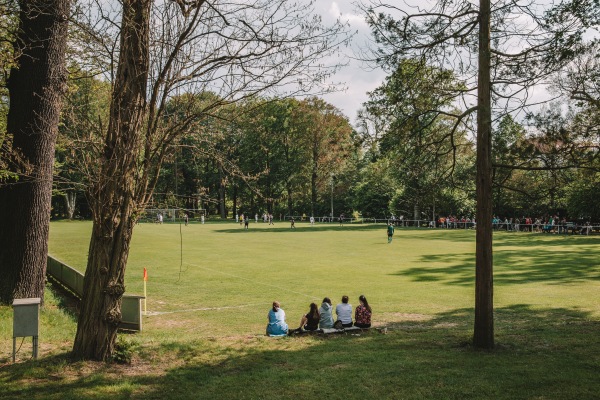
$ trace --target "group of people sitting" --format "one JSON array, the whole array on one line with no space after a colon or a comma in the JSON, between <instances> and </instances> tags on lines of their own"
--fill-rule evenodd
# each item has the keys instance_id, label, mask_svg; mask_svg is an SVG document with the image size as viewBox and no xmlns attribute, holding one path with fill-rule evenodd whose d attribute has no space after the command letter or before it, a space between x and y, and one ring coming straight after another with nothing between
<instances>
[{"instance_id":1,"label":"group of people sitting","mask_svg":"<svg viewBox=\"0 0 600 400\"><path fill-rule=\"evenodd\" d=\"M319 308L315 303L311 303L308 313L304 314L301 319L299 328L294 331L315 331L319 329L346 328L354 326L361 328L369 328L371 325L372 310L364 294L359 296L359 304L354 311L354 323L352 317L353 308L349 301L349 296L343 295L341 303L336 306L335 312L337 318L334 322L332 301L326 296ZM286 320L285 312L280 306L279 301L274 301L272 308L268 314L268 324L266 330L266 334L270 336L280 336L288 334L289 329Z\"/></svg>"}]
</instances>

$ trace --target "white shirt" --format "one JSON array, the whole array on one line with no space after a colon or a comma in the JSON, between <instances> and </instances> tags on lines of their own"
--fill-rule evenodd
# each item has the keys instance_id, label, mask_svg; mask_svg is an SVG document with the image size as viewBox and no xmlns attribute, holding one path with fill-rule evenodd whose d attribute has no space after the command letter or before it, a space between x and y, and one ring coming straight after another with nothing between
<instances>
[{"instance_id":1,"label":"white shirt","mask_svg":"<svg viewBox=\"0 0 600 400\"><path fill-rule=\"evenodd\" d=\"M348 324L352 323L352 311L353 309L351 305L347 303L341 303L336 306L336 314L339 320L344 324Z\"/></svg>"}]
</instances>

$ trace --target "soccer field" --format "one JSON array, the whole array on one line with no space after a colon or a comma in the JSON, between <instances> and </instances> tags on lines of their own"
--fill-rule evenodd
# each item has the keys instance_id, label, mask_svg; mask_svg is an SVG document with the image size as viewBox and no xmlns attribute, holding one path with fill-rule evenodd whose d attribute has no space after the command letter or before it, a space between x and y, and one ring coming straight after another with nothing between
<instances>
[{"instance_id":1,"label":"soccer field","mask_svg":"<svg viewBox=\"0 0 600 400\"><path fill-rule=\"evenodd\" d=\"M474 230L458 230L397 228L392 244L388 244L385 225L345 225L296 223L297 229L291 230L289 223L279 222L272 226L262 223L251 223L248 231L234 222L209 222L205 224L140 224L135 228L126 275L126 291L133 294L143 294L143 267L148 269L147 296L148 315L144 317L144 333L156 337L184 334L187 339L244 334L263 334L268 310L273 300L280 300L290 327L297 327L310 302L320 303L324 296L330 297L335 305L345 293L354 307L358 304L358 295L365 294L374 310L373 321L375 326L432 320L438 315L474 307ZM600 306L594 293L600 288L599 238L502 232L494 235L495 308L523 305L543 309L562 308L575 309L596 318L600 317ZM64 222L51 223L50 254L83 271L85 267L91 222ZM471 318L465 318L464 325L472 324Z\"/></svg>"}]
</instances>

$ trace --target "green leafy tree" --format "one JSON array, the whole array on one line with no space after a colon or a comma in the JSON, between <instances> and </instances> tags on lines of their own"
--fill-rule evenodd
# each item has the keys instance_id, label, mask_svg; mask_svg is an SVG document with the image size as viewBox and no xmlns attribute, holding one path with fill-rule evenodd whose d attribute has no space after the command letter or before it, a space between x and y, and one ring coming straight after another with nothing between
<instances>
[{"instance_id":1,"label":"green leafy tree","mask_svg":"<svg viewBox=\"0 0 600 400\"><path fill-rule=\"evenodd\" d=\"M383 218L389 215L389 207L396 191L401 189L395 179L391 176L392 162L387 158L382 158L379 160L368 164L360 170L360 176L357 183L353 187L352 192L354 200L352 204L355 210L359 211L364 218Z\"/></svg>"},{"instance_id":2,"label":"green leafy tree","mask_svg":"<svg viewBox=\"0 0 600 400\"><path fill-rule=\"evenodd\" d=\"M307 161L304 165L304 183L309 182L308 189L302 192L306 194L310 192L310 198L304 201L313 216L325 214L328 207L326 206L332 177L338 177L337 181L342 184L338 186L337 199L344 198L347 193L342 193L343 189L349 187L349 181L356 172L357 150L357 144L354 132L347 118L335 107L316 97L313 97L300 102L298 109L299 113L298 119L303 119L303 139L301 144L309 150ZM350 203L339 204L343 211L348 211Z\"/></svg>"},{"instance_id":3,"label":"green leafy tree","mask_svg":"<svg viewBox=\"0 0 600 400\"><path fill-rule=\"evenodd\" d=\"M400 60L383 84L370 94L370 98L361 114L362 120L378 121L379 131L366 137L370 147L369 155L378 154L379 158L387 158L391 167L390 176L393 176L397 186L389 213L413 215L409 219L423 220L422 210L427 206L433 210L436 199L444 188L452 185L452 172L471 150L471 143L456 133L451 120L444 114L454 111L451 102L451 94L462 89L462 84L456 80L451 72L431 67L417 60ZM465 189L470 186L461 182L458 187ZM360 125L367 125L366 121Z\"/></svg>"},{"instance_id":4,"label":"green leafy tree","mask_svg":"<svg viewBox=\"0 0 600 400\"><path fill-rule=\"evenodd\" d=\"M566 207L571 218L580 222L596 222L600 221L600 209L598 206L598 199L600 199L600 174L593 172L580 172L575 180L566 187Z\"/></svg>"},{"instance_id":5,"label":"green leafy tree","mask_svg":"<svg viewBox=\"0 0 600 400\"><path fill-rule=\"evenodd\" d=\"M576 54L578 45L587 27L568 5L579 5L582 1L562 2L549 13L528 1L499 1L481 0L477 2L443 0L424 5L408 11L397 6L377 1L364 8L378 47L374 55L375 62L386 65L393 65L400 59L421 59L432 65L451 70L464 81L464 88L453 92L450 96L455 103L464 105L464 111L445 113L456 121L452 133L458 132L460 124L472 125L476 133L476 191L477 205L475 318L473 343L478 348L494 348L493 297L492 208L492 164L491 141L493 116L520 108L527 102L527 88L546 79ZM599 4L594 0L586 1L588 9L594 8L597 13Z\"/></svg>"}]
</instances>

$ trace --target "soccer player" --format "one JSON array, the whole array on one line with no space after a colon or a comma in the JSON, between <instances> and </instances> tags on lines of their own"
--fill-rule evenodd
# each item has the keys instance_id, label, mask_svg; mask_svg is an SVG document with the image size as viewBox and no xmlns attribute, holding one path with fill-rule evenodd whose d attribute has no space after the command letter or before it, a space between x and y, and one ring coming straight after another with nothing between
<instances>
[{"instance_id":1,"label":"soccer player","mask_svg":"<svg viewBox=\"0 0 600 400\"><path fill-rule=\"evenodd\" d=\"M394 231L394 227L392 223L390 222L387 228L388 242L389 243L391 243L393 238Z\"/></svg>"}]
</instances>

